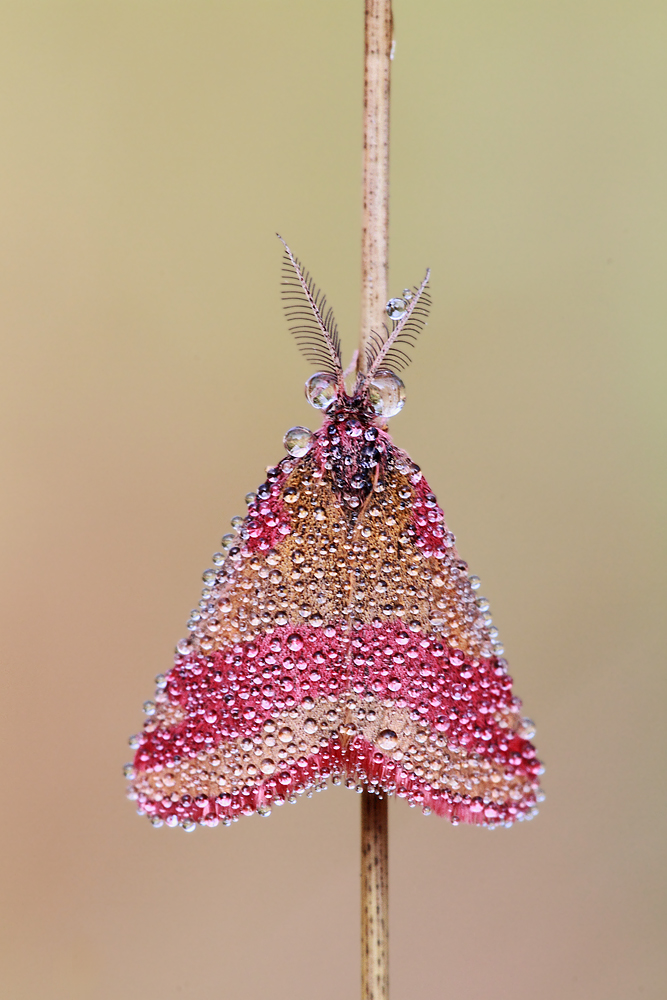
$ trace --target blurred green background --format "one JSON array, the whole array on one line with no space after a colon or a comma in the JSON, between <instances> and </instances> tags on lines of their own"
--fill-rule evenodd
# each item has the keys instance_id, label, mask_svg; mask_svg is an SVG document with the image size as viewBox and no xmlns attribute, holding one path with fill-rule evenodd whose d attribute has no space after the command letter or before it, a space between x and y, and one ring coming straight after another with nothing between
<instances>
[{"instance_id":1,"label":"blurred green background","mask_svg":"<svg viewBox=\"0 0 667 1000\"><path fill-rule=\"evenodd\" d=\"M318 425L301 392L309 369L290 340L279 304L280 231L313 272L335 307L348 356L356 343L359 310L361 115L363 5L361 1L4 0L0 5L0 278L3 481L3 777L1 995L11 1000L337 999L358 996L358 796L339 788L229 829L153 830L125 799L121 768L156 674L167 669L219 537L282 450L282 433L293 424ZM393 76L391 289L394 295L432 267L434 310L405 378L409 399L391 432L422 466L492 607L527 714L536 719L547 800L538 819L508 832L457 827L391 803L392 997L437 1000L460 996L550 1000L658 1000L665 996L664 809L665 330L667 313L667 7L647 0L394 0L397 45Z\"/></svg>"}]
</instances>

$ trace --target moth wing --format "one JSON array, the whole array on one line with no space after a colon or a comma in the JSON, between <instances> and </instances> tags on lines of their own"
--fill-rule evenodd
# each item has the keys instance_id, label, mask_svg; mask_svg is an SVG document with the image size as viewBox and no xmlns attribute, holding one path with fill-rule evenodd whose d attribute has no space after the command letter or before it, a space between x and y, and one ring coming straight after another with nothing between
<instances>
[{"instance_id":1,"label":"moth wing","mask_svg":"<svg viewBox=\"0 0 667 1000\"><path fill-rule=\"evenodd\" d=\"M361 782L459 821L496 825L533 814L540 770L500 648L435 499L417 466L384 435L378 454L383 458L364 496L328 457L324 432L317 432L312 452L296 462L286 461L268 473L222 566L205 572L202 602L190 621L192 637L179 643L174 667L167 677L138 743L131 792L154 821L181 825L228 823L242 814L261 813L332 777L354 784Z\"/></svg>"}]
</instances>

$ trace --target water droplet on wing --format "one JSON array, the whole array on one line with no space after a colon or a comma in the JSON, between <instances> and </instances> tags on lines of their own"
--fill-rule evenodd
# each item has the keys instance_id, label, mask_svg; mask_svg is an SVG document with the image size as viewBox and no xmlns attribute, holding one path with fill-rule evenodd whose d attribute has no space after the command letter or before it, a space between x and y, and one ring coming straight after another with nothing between
<instances>
[{"instance_id":1,"label":"water droplet on wing","mask_svg":"<svg viewBox=\"0 0 667 1000\"><path fill-rule=\"evenodd\" d=\"M525 716L521 721L521 723L518 729L518 735L527 740L533 739L536 734L536 728L534 722Z\"/></svg>"},{"instance_id":2,"label":"water droplet on wing","mask_svg":"<svg viewBox=\"0 0 667 1000\"><path fill-rule=\"evenodd\" d=\"M392 730L386 729L378 733L377 742L380 747L385 750L394 750L398 744L398 735Z\"/></svg>"},{"instance_id":3,"label":"water droplet on wing","mask_svg":"<svg viewBox=\"0 0 667 1000\"><path fill-rule=\"evenodd\" d=\"M312 444L312 433L309 429L302 426L296 426L289 429L285 434L283 440L284 447L290 456L298 458L305 456L310 451Z\"/></svg>"}]
</instances>

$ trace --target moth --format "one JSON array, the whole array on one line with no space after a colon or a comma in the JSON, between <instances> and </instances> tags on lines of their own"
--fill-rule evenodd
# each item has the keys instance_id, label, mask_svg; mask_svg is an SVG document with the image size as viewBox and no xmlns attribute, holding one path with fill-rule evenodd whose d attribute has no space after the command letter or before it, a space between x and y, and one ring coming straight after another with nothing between
<instances>
[{"instance_id":1,"label":"moth","mask_svg":"<svg viewBox=\"0 0 667 1000\"><path fill-rule=\"evenodd\" d=\"M419 466L392 441L386 422L404 406L405 392L400 375L429 314L428 271L422 283L387 304L388 323L371 337L362 370L348 393L337 326L327 300L285 243L282 290L288 324L306 358L318 369L306 382L306 398L324 417L318 431L293 426L283 437L287 455L268 469L261 485L246 497L247 515L235 518L203 579L202 598L188 621L189 636L178 641L172 670L158 677L155 699L146 703L144 731L130 740L136 758L126 768L130 797L155 826L228 825L243 815L270 815L272 808L335 783L397 797L452 821L495 827L534 816L543 768L530 741L535 731L516 696L486 599L478 595L479 582L457 551L454 537Z\"/></svg>"}]
</instances>

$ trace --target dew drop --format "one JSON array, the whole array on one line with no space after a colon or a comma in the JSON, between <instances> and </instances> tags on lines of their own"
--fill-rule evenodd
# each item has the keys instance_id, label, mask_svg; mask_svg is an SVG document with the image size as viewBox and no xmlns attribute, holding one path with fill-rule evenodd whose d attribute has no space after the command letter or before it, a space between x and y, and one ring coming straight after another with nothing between
<instances>
[{"instance_id":1,"label":"dew drop","mask_svg":"<svg viewBox=\"0 0 667 1000\"><path fill-rule=\"evenodd\" d=\"M404 298L396 297L389 300L386 306L386 312L390 319L395 322L400 320L405 314L407 308L407 304Z\"/></svg>"},{"instance_id":2,"label":"dew drop","mask_svg":"<svg viewBox=\"0 0 667 1000\"><path fill-rule=\"evenodd\" d=\"M378 733L377 742L380 747L385 750L394 750L398 744L398 735L392 730L386 729Z\"/></svg>"},{"instance_id":3,"label":"dew drop","mask_svg":"<svg viewBox=\"0 0 667 1000\"><path fill-rule=\"evenodd\" d=\"M521 721L521 723L518 729L518 735L527 740L533 739L536 734L536 728L534 722L525 716Z\"/></svg>"},{"instance_id":4,"label":"dew drop","mask_svg":"<svg viewBox=\"0 0 667 1000\"><path fill-rule=\"evenodd\" d=\"M369 383L368 392L370 407L374 414L381 417L389 418L397 414L403 408L405 401L405 388L401 379L393 373L387 372L378 372Z\"/></svg>"},{"instance_id":5,"label":"dew drop","mask_svg":"<svg viewBox=\"0 0 667 1000\"><path fill-rule=\"evenodd\" d=\"M296 426L289 429L285 434L283 440L284 447L290 456L297 458L305 456L310 450L312 446L312 433L308 428L301 426Z\"/></svg>"},{"instance_id":6,"label":"dew drop","mask_svg":"<svg viewBox=\"0 0 667 1000\"><path fill-rule=\"evenodd\" d=\"M308 379L305 385L305 391L306 397L313 407L325 411L331 407L336 401L338 396L338 379L333 374L319 372L313 375Z\"/></svg>"}]
</instances>

